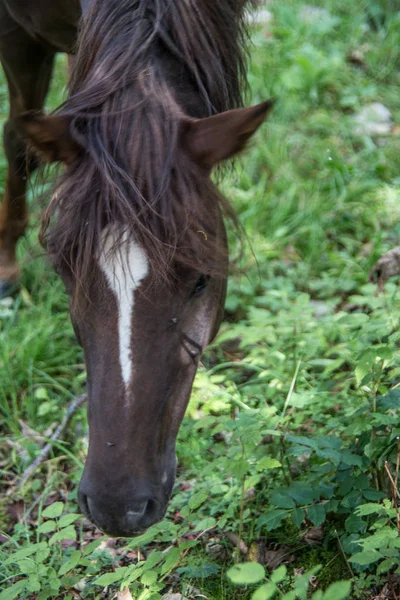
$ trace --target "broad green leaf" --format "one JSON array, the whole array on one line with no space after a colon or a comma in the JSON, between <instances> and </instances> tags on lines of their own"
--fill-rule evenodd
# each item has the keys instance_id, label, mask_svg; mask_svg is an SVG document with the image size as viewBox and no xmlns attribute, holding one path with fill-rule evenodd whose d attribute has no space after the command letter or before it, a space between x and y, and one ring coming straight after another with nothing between
<instances>
[{"instance_id":1,"label":"broad green leaf","mask_svg":"<svg viewBox=\"0 0 400 600\"><path fill-rule=\"evenodd\" d=\"M26 584L27 586L28 579L24 579L17 582L1 592L0 593L0 600L13 600L19 596L22 591L26 589Z\"/></svg>"},{"instance_id":2,"label":"broad green leaf","mask_svg":"<svg viewBox=\"0 0 400 600\"><path fill-rule=\"evenodd\" d=\"M296 508L296 509L292 511L291 516L293 522L296 527L300 528L304 520L305 516L305 511L301 508Z\"/></svg>"},{"instance_id":3,"label":"broad green leaf","mask_svg":"<svg viewBox=\"0 0 400 600\"><path fill-rule=\"evenodd\" d=\"M249 470L250 466L248 462L244 459L240 459L233 462L230 469L233 476L237 478L237 479L241 479L246 475Z\"/></svg>"},{"instance_id":4,"label":"broad green leaf","mask_svg":"<svg viewBox=\"0 0 400 600\"><path fill-rule=\"evenodd\" d=\"M61 528L66 527L72 524L78 519L82 516L78 514L74 514L70 513L72 514L66 514L62 516L61 517L58 522L58 527Z\"/></svg>"},{"instance_id":5,"label":"broad green leaf","mask_svg":"<svg viewBox=\"0 0 400 600\"><path fill-rule=\"evenodd\" d=\"M67 539L76 540L76 533L75 529L72 525L70 526L65 528L55 533L49 540L49 545L53 544L57 541L59 541Z\"/></svg>"},{"instance_id":6,"label":"broad green leaf","mask_svg":"<svg viewBox=\"0 0 400 600\"><path fill-rule=\"evenodd\" d=\"M385 509L381 504L375 503L367 503L357 507L354 512L359 516L367 516L371 514L383 514L385 513Z\"/></svg>"},{"instance_id":7,"label":"broad green leaf","mask_svg":"<svg viewBox=\"0 0 400 600\"><path fill-rule=\"evenodd\" d=\"M323 596L323 600L346 600L350 594L351 588L351 581L340 581L332 584L328 587Z\"/></svg>"},{"instance_id":8,"label":"broad green leaf","mask_svg":"<svg viewBox=\"0 0 400 600\"><path fill-rule=\"evenodd\" d=\"M361 518L354 514L352 514L346 519L345 524L345 528L347 532L352 533L362 532L366 528L366 524Z\"/></svg>"},{"instance_id":9,"label":"broad green leaf","mask_svg":"<svg viewBox=\"0 0 400 600\"><path fill-rule=\"evenodd\" d=\"M215 518L213 517L204 517L206 518L200 520L196 525L194 531L204 531L208 529L210 529L216 526L217 522Z\"/></svg>"},{"instance_id":10,"label":"broad green leaf","mask_svg":"<svg viewBox=\"0 0 400 600\"><path fill-rule=\"evenodd\" d=\"M60 516L64 509L64 503L62 502L55 502L43 510L41 514L42 516L43 517L52 519L56 518Z\"/></svg>"},{"instance_id":11,"label":"broad green leaf","mask_svg":"<svg viewBox=\"0 0 400 600\"><path fill-rule=\"evenodd\" d=\"M252 562L248 562L235 565L228 570L227 575L232 582L237 585L248 585L257 583L262 580L265 576L265 571L263 566L257 563Z\"/></svg>"},{"instance_id":12,"label":"broad green leaf","mask_svg":"<svg viewBox=\"0 0 400 600\"><path fill-rule=\"evenodd\" d=\"M398 558L386 558L386 559L382 561L379 565L377 569L377 573L378 575L384 573L385 573L394 566L398 565L399 561Z\"/></svg>"},{"instance_id":13,"label":"broad green leaf","mask_svg":"<svg viewBox=\"0 0 400 600\"><path fill-rule=\"evenodd\" d=\"M61 576L73 569L74 569L79 562L82 556L81 552L79 550L72 552L72 553L68 560L62 564L58 572L58 575Z\"/></svg>"},{"instance_id":14,"label":"broad green leaf","mask_svg":"<svg viewBox=\"0 0 400 600\"><path fill-rule=\"evenodd\" d=\"M158 577L158 571L154 570L150 570L148 571L143 573L142 577L141 578L141 582L143 585L150 586L154 584L157 581Z\"/></svg>"},{"instance_id":15,"label":"broad green leaf","mask_svg":"<svg viewBox=\"0 0 400 600\"><path fill-rule=\"evenodd\" d=\"M384 557L382 553L375 550L364 550L360 552L353 555L348 561L362 565L368 565L373 563Z\"/></svg>"},{"instance_id":16,"label":"broad green leaf","mask_svg":"<svg viewBox=\"0 0 400 600\"><path fill-rule=\"evenodd\" d=\"M271 600L275 595L277 591L277 586L273 582L269 582L264 584L254 592L252 596L251 595L251 600Z\"/></svg>"},{"instance_id":17,"label":"broad green leaf","mask_svg":"<svg viewBox=\"0 0 400 600\"><path fill-rule=\"evenodd\" d=\"M100 545L105 538L103 537L91 542L84 547L83 551L83 555L86 556L90 554L96 550Z\"/></svg>"},{"instance_id":18,"label":"broad green leaf","mask_svg":"<svg viewBox=\"0 0 400 600\"><path fill-rule=\"evenodd\" d=\"M193 494L190 498L188 503L189 507L191 510L195 510L203 504L209 497L209 493L208 491L204 489L197 492Z\"/></svg>"},{"instance_id":19,"label":"broad green leaf","mask_svg":"<svg viewBox=\"0 0 400 600\"><path fill-rule=\"evenodd\" d=\"M219 565L212 563L204 563L200 566L194 566L182 567L176 570L178 574L184 574L188 578L193 578L204 579L215 575L219 573L220 569Z\"/></svg>"},{"instance_id":20,"label":"broad green leaf","mask_svg":"<svg viewBox=\"0 0 400 600\"><path fill-rule=\"evenodd\" d=\"M127 569L127 567L123 567L117 570L117 571L104 574L94 580L93 582L95 585L99 585L103 587L113 584L123 579L123 575L120 571L122 570L120 569Z\"/></svg>"},{"instance_id":21,"label":"broad green leaf","mask_svg":"<svg viewBox=\"0 0 400 600\"><path fill-rule=\"evenodd\" d=\"M314 526L318 526L324 522L326 518L326 510L324 504L315 504L310 507L307 510L308 517Z\"/></svg>"},{"instance_id":22,"label":"broad green leaf","mask_svg":"<svg viewBox=\"0 0 400 600\"><path fill-rule=\"evenodd\" d=\"M285 508L289 509L295 507L295 503L293 499L289 496L287 492L274 492L271 496L271 503L277 507L280 508Z\"/></svg>"},{"instance_id":23,"label":"broad green leaf","mask_svg":"<svg viewBox=\"0 0 400 600\"><path fill-rule=\"evenodd\" d=\"M285 578L287 574L287 570L285 566L281 565L280 567L273 571L273 572L270 577L271 581L275 583L276 584L281 583Z\"/></svg>"},{"instance_id":24,"label":"broad green leaf","mask_svg":"<svg viewBox=\"0 0 400 600\"><path fill-rule=\"evenodd\" d=\"M163 575L168 572L171 568L173 568L178 561L180 557L180 549L178 548L173 548L167 553L165 561L161 567L161 571L160 574Z\"/></svg>"},{"instance_id":25,"label":"broad green leaf","mask_svg":"<svg viewBox=\"0 0 400 600\"><path fill-rule=\"evenodd\" d=\"M36 575L30 575L27 582L26 587L27 590L32 593L40 591L41 587L41 584L38 576Z\"/></svg>"},{"instance_id":26,"label":"broad green leaf","mask_svg":"<svg viewBox=\"0 0 400 600\"><path fill-rule=\"evenodd\" d=\"M149 555L144 564L144 569L142 570L147 571L151 569L157 565L163 557L164 556L162 552L162 551L157 550L153 550Z\"/></svg>"},{"instance_id":27,"label":"broad green leaf","mask_svg":"<svg viewBox=\"0 0 400 600\"><path fill-rule=\"evenodd\" d=\"M256 466L258 471L263 471L276 468L281 467L281 463L276 459L271 457L265 456L258 461Z\"/></svg>"},{"instance_id":28,"label":"broad green leaf","mask_svg":"<svg viewBox=\"0 0 400 600\"><path fill-rule=\"evenodd\" d=\"M276 509L268 511L259 517L257 521L257 527L261 527L265 526L268 531L270 531L278 527L281 523L290 513L286 510Z\"/></svg>"},{"instance_id":29,"label":"broad green leaf","mask_svg":"<svg viewBox=\"0 0 400 600\"><path fill-rule=\"evenodd\" d=\"M5 560L3 564L8 564L30 556L39 550L41 550L47 547L47 542L42 542L37 544L32 544L24 548L19 549Z\"/></svg>"},{"instance_id":30,"label":"broad green leaf","mask_svg":"<svg viewBox=\"0 0 400 600\"><path fill-rule=\"evenodd\" d=\"M37 529L38 534L39 533L47 533L56 531L57 527L56 526L56 522L53 520L43 521Z\"/></svg>"}]
</instances>

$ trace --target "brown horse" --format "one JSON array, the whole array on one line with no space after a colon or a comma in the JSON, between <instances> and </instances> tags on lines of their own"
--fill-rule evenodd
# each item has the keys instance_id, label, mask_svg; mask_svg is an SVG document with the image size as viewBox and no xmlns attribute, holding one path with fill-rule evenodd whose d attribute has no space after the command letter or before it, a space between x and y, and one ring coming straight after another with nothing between
<instances>
[{"instance_id":1,"label":"brown horse","mask_svg":"<svg viewBox=\"0 0 400 600\"><path fill-rule=\"evenodd\" d=\"M163 517L174 482L176 465L175 444L202 350L216 333L223 313L228 260L223 211L229 207L210 179L212 167L239 152L266 117L272 102L241 110L241 91L244 74L243 43L244 39L243 0L81 0L0 0L0 52L10 91L10 118L5 127L4 143L9 164L7 184L0 215L0 278L4 293L19 278L14 249L26 226L25 190L27 172L36 165L26 160L26 140L49 161L62 161L65 166L43 219L41 237L70 297L70 313L77 337L84 350L88 381L89 450L78 496L83 512L104 531L115 536L133 536ZM68 99L51 117L40 114L50 80L55 52L73 53Z\"/></svg>"}]
</instances>

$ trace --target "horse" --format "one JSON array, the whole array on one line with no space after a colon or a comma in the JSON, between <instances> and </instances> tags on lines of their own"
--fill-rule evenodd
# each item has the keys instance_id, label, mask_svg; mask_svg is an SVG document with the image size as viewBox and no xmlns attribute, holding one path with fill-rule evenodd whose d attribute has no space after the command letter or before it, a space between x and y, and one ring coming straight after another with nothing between
<instances>
[{"instance_id":1,"label":"horse","mask_svg":"<svg viewBox=\"0 0 400 600\"><path fill-rule=\"evenodd\" d=\"M77 497L82 511L102 531L115 537L133 537L164 517L174 483L177 463L175 451L176 439L202 352L218 330L223 315L228 267L228 251L224 216L233 212L210 177L213 168L240 152L271 111L272 100L242 109L242 91L245 83L245 0L45 0L0 0L0 55L9 86L10 115L4 129L4 146L9 166L6 187L0 214L0 279L3 293L8 292L20 276L14 250L27 225L25 194L27 176L37 165L37 157L63 165L41 222L40 239L65 286L69 299L70 315L77 339L83 348L87 371L89 447ZM71 54L67 100L49 116L42 112L57 51Z\"/></svg>"}]
</instances>

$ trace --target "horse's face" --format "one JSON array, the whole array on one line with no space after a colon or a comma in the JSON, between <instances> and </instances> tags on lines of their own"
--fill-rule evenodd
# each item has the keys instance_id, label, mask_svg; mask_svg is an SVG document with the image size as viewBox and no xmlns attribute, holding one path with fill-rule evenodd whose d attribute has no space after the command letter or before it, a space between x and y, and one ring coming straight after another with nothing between
<instances>
[{"instance_id":1,"label":"horse's face","mask_svg":"<svg viewBox=\"0 0 400 600\"><path fill-rule=\"evenodd\" d=\"M227 262L218 275L211 275L194 268L172 263L171 274L165 281L154 275L152 263L143 246L129 232L112 223L103 227L100 242L92 257L92 271L89 303L83 311L87 293L76 281L72 270L61 265L59 270L71 298L71 317L77 337L84 350L88 382L89 450L79 492L79 499L82 510L103 531L114 536L132 536L142 531L163 517L174 482L176 466L175 445L177 435L189 398L200 355L217 330L221 319L225 297ZM265 103L254 108L237 110L201 120L187 122L183 128L182 146L207 179L213 165L239 151L265 118L271 103ZM30 117L25 119L25 131L33 143L54 159L72 164L79 159L79 149L68 133L67 120L63 117ZM209 204L209 229L222 247L226 246L225 233L219 209L205 197L204 202ZM197 234L207 236L202 230Z\"/></svg>"},{"instance_id":2,"label":"horse's face","mask_svg":"<svg viewBox=\"0 0 400 600\"><path fill-rule=\"evenodd\" d=\"M176 466L175 441L185 410L201 353L216 331L220 322L225 296L225 278L211 277L186 269L177 269L173 284L153 281L152 268L144 250L133 240L126 239L118 251L112 251L115 233L111 227L104 230L104 244L92 267L96 270L89 309L81 313L78 300L71 304L71 316L77 336L84 349L88 380L89 450L79 492L80 505L85 514L104 531L114 536L130 536L145 529L163 516L174 482ZM67 287L75 285L67 273L66 280Z\"/></svg>"}]
</instances>

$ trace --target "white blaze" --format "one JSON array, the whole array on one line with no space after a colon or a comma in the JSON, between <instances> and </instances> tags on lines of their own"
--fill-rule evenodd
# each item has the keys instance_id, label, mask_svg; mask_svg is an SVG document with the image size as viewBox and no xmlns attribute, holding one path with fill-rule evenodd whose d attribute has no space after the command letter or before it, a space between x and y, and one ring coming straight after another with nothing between
<instances>
[{"instance_id":1,"label":"white blaze","mask_svg":"<svg viewBox=\"0 0 400 600\"><path fill-rule=\"evenodd\" d=\"M130 383L132 375L131 341L132 335L132 319L134 307L135 291L148 273L148 259L143 249L124 232L121 239L115 227L109 226L103 231L103 246L98 258L99 265L105 276L108 284L116 297L118 309L119 352L122 377L126 386Z\"/></svg>"}]
</instances>

